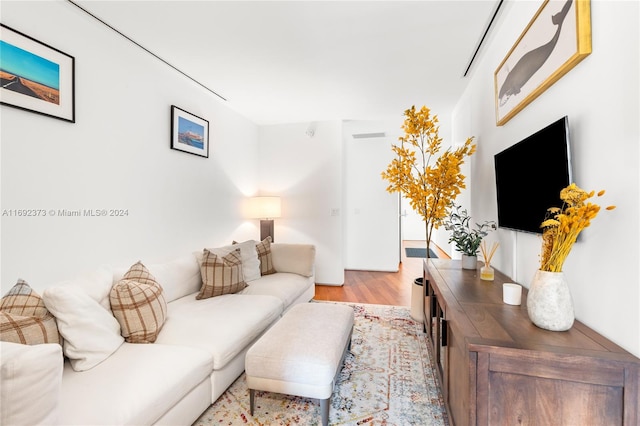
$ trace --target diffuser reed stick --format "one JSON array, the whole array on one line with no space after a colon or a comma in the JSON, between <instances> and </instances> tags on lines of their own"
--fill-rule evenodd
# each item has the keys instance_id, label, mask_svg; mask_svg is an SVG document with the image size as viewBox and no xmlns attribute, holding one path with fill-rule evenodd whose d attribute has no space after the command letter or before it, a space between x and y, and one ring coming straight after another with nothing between
<instances>
[{"instance_id":1,"label":"diffuser reed stick","mask_svg":"<svg viewBox=\"0 0 640 426\"><path fill-rule=\"evenodd\" d=\"M485 264L486 267L489 267L490 265L491 260L495 253L500 243L494 242L489 250L488 248L487 250L487 246L485 241L483 240L481 243L481 251Z\"/></svg>"}]
</instances>

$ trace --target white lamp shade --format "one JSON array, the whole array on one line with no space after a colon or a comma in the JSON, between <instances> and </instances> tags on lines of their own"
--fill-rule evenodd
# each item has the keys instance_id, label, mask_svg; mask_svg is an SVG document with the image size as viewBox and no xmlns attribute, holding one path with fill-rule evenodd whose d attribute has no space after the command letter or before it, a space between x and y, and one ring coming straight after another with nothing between
<instances>
[{"instance_id":1,"label":"white lamp shade","mask_svg":"<svg viewBox=\"0 0 640 426\"><path fill-rule=\"evenodd\" d=\"M266 219L277 218L281 216L281 201L280 197L268 196L261 196L257 197L249 198L248 209L249 218L260 219Z\"/></svg>"}]
</instances>

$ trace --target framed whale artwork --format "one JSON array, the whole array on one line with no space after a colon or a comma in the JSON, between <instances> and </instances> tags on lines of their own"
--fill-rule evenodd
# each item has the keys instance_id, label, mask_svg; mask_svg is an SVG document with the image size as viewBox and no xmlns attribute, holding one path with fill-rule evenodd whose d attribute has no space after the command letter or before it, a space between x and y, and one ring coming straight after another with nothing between
<instances>
[{"instance_id":1,"label":"framed whale artwork","mask_svg":"<svg viewBox=\"0 0 640 426\"><path fill-rule=\"evenodd\" d=\"M591 29L590 4L589 0L545 0L525 29L494 73L496 124L502 126L582 60L591 53Z\"/></svg>"}]
</instances>

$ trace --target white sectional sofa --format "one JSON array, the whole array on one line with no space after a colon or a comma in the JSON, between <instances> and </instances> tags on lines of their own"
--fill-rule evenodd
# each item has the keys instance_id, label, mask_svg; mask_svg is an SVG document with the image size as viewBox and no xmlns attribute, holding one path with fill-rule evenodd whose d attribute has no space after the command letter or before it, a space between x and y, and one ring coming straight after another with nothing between
<instances>
[{"instance_id":1,"label":"white sectional sofa","mask_svg":"<svg viewBox=\"0 0 640 426\"><path fill-rule=\"evenodd\" d=\"M161 316L153 343L128 343L123 336L125 328L112 310L114 290L129 268L103 268L88 276L49 286L42 291L43 303L56 319L64 350L56 343L29 345L1 341L2 382L0 404L0 424L119 425L190 425L243 373L246 353L255 341L294 305L309 302L315 295L314 270L315 246L300 244L270 244L270 257L262 253L256 277L255 260L246 260L242 249L242 267L248 286L236 292L198 299L204 290L202 252L189 253L168 263L144 265L161 287L165 302L152 319ZM242 243L243 247L255 247L256 241ZM275 273L260 275L272 266Z\"/></svg>"}]
</instances>

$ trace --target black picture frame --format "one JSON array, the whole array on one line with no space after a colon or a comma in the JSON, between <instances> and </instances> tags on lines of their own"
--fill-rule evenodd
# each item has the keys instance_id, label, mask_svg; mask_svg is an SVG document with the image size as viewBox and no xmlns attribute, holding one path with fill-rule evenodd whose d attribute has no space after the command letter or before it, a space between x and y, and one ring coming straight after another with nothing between
<instances>
[{"instance_id":1,"label":"black picture frame","mask_svg":"<svg viewBox=\"0 0 640 426\"><path fill-rule=\"evenodd\" d=\"M0 23L0 104L75 123L75 58L55 48L10 27Z\"/></svg>"},{"instance_id":2,"label":"black picture frame","mask_svg":"<svg viewBox=\"0 0 640 426\"><path fill-rule=\"evenodd\" d=\"M207 158L209 157L209 121L188 112L172 104L171 109L171 149L177 150Z\"/></svg>"}]
</instances>

